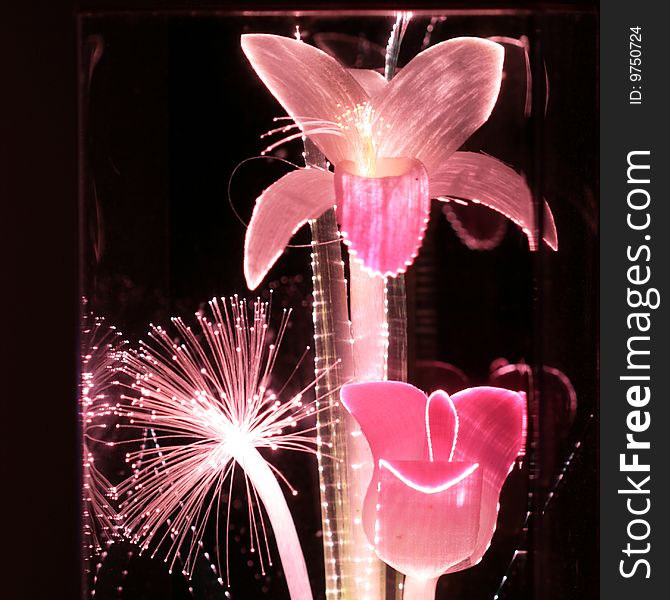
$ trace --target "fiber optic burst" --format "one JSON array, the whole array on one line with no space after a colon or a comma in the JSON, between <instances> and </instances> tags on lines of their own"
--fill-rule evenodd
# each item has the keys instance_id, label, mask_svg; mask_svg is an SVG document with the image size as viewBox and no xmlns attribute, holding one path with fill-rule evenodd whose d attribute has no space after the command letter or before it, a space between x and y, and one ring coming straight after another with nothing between
<instances>
[{"instance_id":1,"label":"fiber optic burst","mask_svg":"<svg viewBox=\"0 0 670 600\"><path fill-rule=\"evenodd\" d=\"M244 299L210 300L211 319L201 312L195 313L199 325L197 333L178 318L172 320L180 341L176 343L164 328L152 325L147 344L140 341L140 349L124 353L124 372L132 379L131 394L125 395L125 428L155 431L159 446L128 453L126 459L135 472L118 486L126 536L153 557L162 553L171 571L181 556L184 574L190 578L207 524L214 521L217 533L216 556L221 584L230 582L228 562L223 573L218 533L225 527L225 547L227 555L233 481L237 468L242 472L247 495L251 550L258 555L262 572L271 562L266 515L272 528L292 599L312 599L310 585L297 533L278 480L282 480L294 494L298 494L279 471L258 450L273 451L281 448L317 454L321 445L310 419L318 412L313 403L303 402L303 394L314 386L315 381L284 403L279 399L288 383L275 394L268 386L291 311L284 311L274 342L269 344L269 304L257 300L250 309Z\"/></svg>"},{"instance_id":2,"label":"fiber optic burst","mask_svg":"<svg viewBox=\"0 0 670 600\"><path fill-rule=\"evenodd\" d=\"M92 445L93 441L89 434L94 428L101 432L107 429L108 416L115 411L115 404L112 400L112 389L115 384L121 355L125 342L121 340L121 334L112 326L108 326L103 317L97 317L85 312L83 319L82 337L80 411L84 434L82 440L83 473L82 498L84 552L89 570L88 562L92 556L98 553L118 535L119 516L110 502L112 498L111 484L95 464L95 449ZM104 433L97 438L103 441ZM85 298L82 305L88 306Z\"/></svg>"}]
</instances>

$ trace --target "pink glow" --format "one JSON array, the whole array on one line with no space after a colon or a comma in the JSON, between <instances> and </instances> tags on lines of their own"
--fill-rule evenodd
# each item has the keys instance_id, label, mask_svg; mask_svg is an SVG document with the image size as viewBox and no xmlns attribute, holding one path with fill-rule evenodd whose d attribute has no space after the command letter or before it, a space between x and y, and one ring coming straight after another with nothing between
<instances>
[{"instance_id":1,"label":"pink glow","mask_svg":"<svg viewBox=\"0 0 670 600\"><path fill-rule=\"evenodd\" d=\"M479 527L480 500L482 488L482 471L476 464L414 461L396 461L393 468L388 468L389 464L381 460L377 482L374 547L379 557L397 570L415 579L430 579L438 577L451 567L467 559L472 553ZM421 481L424 485L417 485L416 481Z\"/></svg>"},{"instance_id":2,"label":"pink glow","mask_svg":"<svg viewBox=\"0 0 670 600\"><path fill-rule=\"evenodd\" d=\"M269 146L268 151L286 142L308 136L335 167L335 180L342 231L351 253L370 272L381 276L396 275L412 263L422 242L431 197L460 199L489 206L517 224L527 236L532 250L537 244L532 235L533 200L522 176L492 157L456 151L490 116L500 90L504 52L502 45L476 38L458 38L439 43L416 55L389 83L373 71L347 70L326 53L292 38L262 34L242 35L242 48L256 72L295 123L299 132L290 125L274 130L287 136ZM319 204L313 186L294 188L289 182L258 199L266 205L253 213L245 246L245 270L249 287L256 288L299 225L327 209L329 194L321 192L324 204ZM265 235L251 236L259 229L254 221L283 222L287 210L291 219L271 244ZM554 250L557 246L553 218L548 208L545 223L546 241ZM401 166L387 173L387 165Z\"/></svg>"},{"instance_id":3,"label":"pink glow","mask_svg":"<svg viewBox=\"0 0 670 600\"><path fill-rule=\"evenodd\" d=\"M114 495L111 484L96 462L112 438L107 424L110 417L116 414L115 392L121 356L126 343L114 326L108 325L104 318L87 313L87 301L84 297L82 301L84 309L81 337L82 352L81 357L80 412L83 431L81 446L83 460L82 481L82 520L85 564L88 572L91 566L90 560L94 555L99 554L119 536L120 517L113 503Z\"/></svg>"},{"instance_id":4,"label":"pink glow","mask_svg":"<svg viewBox=\"0 0 670 600\"><path fill-rule=\"evenodd\" d=\"M422 461L417 463L418 467L407 474L400 471L406 463L400 462L396 467L390 462L380 458L379 465L380 469L387 469L396 477L406 485L417 491L427 494L431 494L443 492L457 484L470 475L479 467L478 463L471 464L453 463L437 463L443 466L448 464L450 469L461 468L461 470L454 473L450 473L451 478L437 484L434 475L430 471L431 465L436 463L432 460L427 463Z\"/></svg>"},{"instance_id":5,"label":"pink glow","mask_svg":"<svg viewBox=\"0 0 670 600\"><path fill-rule=\"evenodd\" d=\"M382 162L384 168L377 177L358 176L354 162L346 161L337 167L335 173L335 186L341 232L350 253L372 273L383 276L394 276L404 271L417 255L427 225L430 209L428 176L421 162L408 159L389 159Z\"/></svg>"},{"instance_id":6,"label":"pink glow","mask_svg":"<svg viewBox=\"0 0 670 600\"><path fill-rule=\"evenodd\" d=\"M377 70L356 68L354 69L346 69L351 75L361 86L370 97L372 97L382 92L388 84L388 82L383 75Z\"/></svg>"},{"instance_id":7,"label":"pink glow","mask_svg":"<svg viewBox=\"0 0 670 600\"><path fill-rule=\"evenodd\" d=\"M258 300L251 306L234 296L228 300L214 298L209 304L210 319L205 312L197 312L197 331L179 318L171 320L181 343L175 343L175 335L158 326L151 326L148 342L140 342L140 349L123 352L123 370L130 380L122 411L126 432L153 430L157 447L129 451L125 456L134 473L117 486L125 536L153 557L162 554L171 571L181 561L184 574L191 578L208 520L213 519L222 525L216 532L216 573L225 584L231 580L227 560L223 569L221 556L228 551L230 512L217 508L232 504L233 479L241 470L245 478L249 520L249 540L262 574L271 561L268 537L272 528L291 597L309 600L312 596L301 546L279 480L286 484L294 495L298 493L269 459L277 448L317 454L323 447L311 420L321 409L302 398L333 366L327 366L319 377L292 398L281 400L268 386L291 312L286 310L270 344L269 305ZM225 532L225 539L218 539L219 531Z\"/></svg>"},{"instance_id":8,"label":"pink glow","mask_svg":"<svg viewBox=\"0 0 670 600\"><path fill-rule=\"evenodd\" d=\"M532 195L524 177L493 157L472 152L456 152L435 171L431 173L431 196L443 200L454 198L462 199L475 204L480 204L496 211L517 225L527 236L531 250L536 250L538 242L533 233L534 223L534 211ZM553 215L546 201L544 207L544 240L553 251L558 249L557 234Z\"/></svg>"},{"instance_id":9,"label":"pink glow","mask_svg":"<svg viewBox=\"0 0 670 600\"><path fill-rule=\"evenodd\" d=\"M445 460L452 462L458 439L459 425L459 417L451 397L445 391L437 390L430 395L426 404L426 431L429 447L429 458L432 462L437 455L437 460Z\"/></svg>"},{"instance_id":10,"label":"pink glow","mask_svg":"<svg viewBox=\"0 0 670 600\"><path fill-rule=\"evenodd\" d=\"M346 159L348 154L348 144L342 135L338 135L335 122L345 109L367 101L367 95L361 87L336 60L316 48L292 38L265 34L248 34L241 37L242 49L254 68L259 77L286 110L288 114L312 140L334 165ZM331 131L326 131L323 126L326 122L332 124Z\"/></svg>"},{"instance_id":11,"label":"pink glow","mask_svg":"<svg viewBox=\"0 0 670 600\"><path fill-rule=\"evenodd\" d=\"M477 460L482 468L483 476L480 523L477 542L469 565L455 566L450 572L476 564L482 557L490 545L495 528L499 506L500 491L522 447L525 434L526 412L526 401L524 395L500 388L492 387L477 387L459 392L452 397L460 422L459 437L453 459L455 461L468 461Z\"/></svg>"},{"instance_id":12,"label":"pink glow","mask_svg":"<svg viewBox=\"0 0 670 600\"><path fill-rule=\"evenodd\" d=\"M384 130L379 147L379 157L411 156L421 161L431 175L482 125L487 121L496 103L501 84L504 49L498 44L474 37L461 37L439 43L418 54L390 81L383 93L372 99L376 112L383 118Z\"/></svg>"},{"instance_id":13,"label":"pink glow","mask_svg":"<svg viewBox=\"0 0 670 600\"><path fill-rule=\"evenodd\" d=\"M469 567L479 561L490 544L496 521L500 491L522 445L526 406L523 395L499 388L481 387L467 389L450 396L440 389L428 396L410 384L389 381L348 384L341 391L342 403L359 423L372 451L375 468L366 497L363 514L365 532L381 558L410 577L424 579ZM402 529L408 548L391 536L397 528ZM381 532L386 532L388 542L385 546Z\"/></svg>"},{"instance_id":14,"label":"pink glow","mask_svg":"<svg viewBox=\"0 0 670 600\"><path fill-rule=\"evenodd\" d=\"M290 239L307 220L317 217L334 204L333 177L331 173L317 169L301 169L284 176L264 191L257 200L245 239L244 273L250 289L255 289L284 250Z\"/></svg>"}]
</instances>

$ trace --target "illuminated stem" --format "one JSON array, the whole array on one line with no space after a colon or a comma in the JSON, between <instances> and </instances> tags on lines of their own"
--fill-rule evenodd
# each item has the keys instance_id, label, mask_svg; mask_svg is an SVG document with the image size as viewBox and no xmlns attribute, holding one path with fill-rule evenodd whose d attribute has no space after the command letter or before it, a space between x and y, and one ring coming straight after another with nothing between
<instances>
[{"instance_id":1,"label":"illuminated stem","mask_svg":"<svg viewBox=\"0 0 670 600\"><path fill-rule=\"evenodd\" d=\"M384 279L368 274L356 260L350 260L350 304L354 350L354 373L357 381L385 380L387 376L388 334L386 289ZM349 499L353 521L352 529L353 545L351 550L356 568L357 598L381 599L385 597L386 567L376 556L364 533L362 525L362 510L365 494L371 479L374 465L369 447L357 424L351 423L347 437Z\"/></svg>"},{"instance_id":2,"label":"illuminated stem","mask_svg":"<svg viewBox=\"0 0 670 600\"><path fill-rule=\"evenodd\" d=\"M359 331L363 336L358 345L353 344L347 297L347 283L344 278L344 266L335 210L331 209L310 223L312 234L312 263L314 296L313 315L315 332L316 368L317 377L328 367L339 361L336 368L329 370L317 385L316 393L321 403L327 403L327 411L317 413L318 434L326 451L318 453L321 497L326 583L326 597L330 600L383 600L385 568L372 551L362 528L362 503L372 472L372 456L356 422L339 404L339 391L342 385L354 380L354 352L358 349L364 353L371 351L378 362L375 372L369 372L369 378L375 378L384 368L386 340L378 336L384 313L384 291L382 279L371 282L377 302L369 304L368 290L364 288L370 278L354 265L351 277L357 281L352 284L352 319L359 317L365 322L366 307L371 308L377 322L368 333ZM307 166L326 168L325 158L311 141L305 139L305 161ZM367 368L358 357L358 374Z\"/></svg>"},{"instance_id":3,"label":"illuminated stem","mask_svg":"<svg viewBox=\"0 0 670 600\"><path fill-rule=\"evenodd\" d=\"M353 575L348 550L350 546L350 520L347 481L347 433L352 416L342 409L339 400L339 389L353 379L352 343L347 301L346 283L335 210L331 209L310 223L312 234L313 314L315 345L315 359L317 410L317 429L324 451L318 451L319 476L326 583L326 597L330 600L342 600L353 597Z\"/></svg>"},{"instance_id":4,"label":"illuminated stem","mask_svg":"<svg viewBox=\"0 0 670 600\"><path fill-rule=\"evenodd\" d=\"M402 381L407 381L407 356L408 352L407 333L407 305L405 281L405 276L401 274L394 278L389 278L386 282L387 319L388 329L387 375L389 380Z\"/></svg>"},{"instance_id":5,"label":"illuminated stem","mask_svg":"<svg viewBox=\"0 0 670 600\"><path fill-rule=\"evenodd\" d=\"M417 579L407 576L404 582L404 587L403 600L435 600L435 597L438 578L430 579Z\"/></svg>"},{"instance_id":6,"label":"illuminated stem","mask_svg":"<svg viewBox=\"0 0 670 600\"><path fill-rule=\"evenodd\" d=\"M252 446L245 446L233 455L255 488L264 506L271 525L277 545L282 566L292 600L312 600L312 594L306 565L294 522L282 491L273 472L256 448Z\"/></svg>"},{"instance_id":7,"label":"illuminated stem","mask_svg":"<svg viewBox=\"0 0 670 600\"><path fill-rule=\"evenodd\" d=\"M362 528L362 504L372 473L373 462L369 448L356 422L339 404L339 390L343 384L356 380L385 378L386 329L384 301L384 281L372 278L352 264L351 285L352 325L348 319L346 284L340 246L331 242L339 240L335 211L331 210L310 223L312 230L312 263L314 287L314 321L317 377L328 366L339 360L338 369L331 369L319 382L316 392L322 403L328 403L328 410L318 414L318 433L329 457L319 453L319 464L327 598L339 600L383 600L384 594L385 568L373 552ZM352 345L351 328L356 321L357 339Z\"/></svg>"},{"instance_id":8,"label":"illuminated stem","mask_svg":"<svg viewBox=\"0 0 670 600\"><path fill-rule=\"evenodd\" d=\"M372 475L373 463L368 445L357 424L350 415L339 406L339 387L354 379L358 381L387 379L389 366L395 379L406 378L406 321L404 280L385 281L378 277L370 277L355 260L350 261L350 288L351 326L348 320L346 285L335 211L331 210L310 223L312 231L312 262L314 293L313 317L315 329L316 375L340 359L337 369L330 369L324 378L320 380L316 391L321 403L328 403L329 408L318 416L318 433L329 457L319 453L319 464L327 598L336 600L380 600L386 597L386 567L374 554L362 528L362 504ZM314 148L306 143L306 158L309 165L317 166ZM394 328L393 355L389 357L389 332L388 315ZM393 589L399 589L392 576L389 586ZM393 311L388 314L389 303Z\"/></svg>"}]
</instances>

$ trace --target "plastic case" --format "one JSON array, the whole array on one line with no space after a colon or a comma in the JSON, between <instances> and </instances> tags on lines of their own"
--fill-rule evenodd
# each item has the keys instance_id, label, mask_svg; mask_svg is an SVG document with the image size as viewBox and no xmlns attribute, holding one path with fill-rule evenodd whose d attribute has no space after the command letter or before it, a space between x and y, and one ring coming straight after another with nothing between
<instances>
[{"instance_id":1,"label":"plastic case","mask_svg":"<svg viewBox=\"0 0 670 600\"><path fill-rule=\"evenodd\" d=\"M101 356L112 347L121 354L147 338L150 323L161 326L178 339L169 317L178 316L196 328L195 314L214 296L271 297L271 322L287 307L293 310L274 372L293 394L314 379L313 349L293 372L306 347L314 345L311 228L303 226L254 293L247 289L243 271L244 238L256 197L281 176L304 163L302 140L286 143L259 158L269 141L262 137L286 113L251 68L239 45L244 33L268 33L299 38L353 68L382 69L396 12L388 10L330 10L293 12L176 11L86 12L79 14L82 197L82 374L96 370L93 393L82 380L82 421L84 544L82 571L86 573L86 597L141 599L289 598L273 535L268 534L271 564L252 547L244 478L238 473L231 489L229 529L219 523L220 545L226 537L229 578L216 564L216 518L208 518L190 580L182 574L184 555L175 562L170 575L161 549L154 558L121 536L110 538L105 506L119 507L113 492L90 505L91 485L114 486L133 473L124 456L141 442L120 424L126 417L113 408L127 392L113 358ZM479 565L440 578L436 598L479 600L513 598L593 598L598 590L596 457L598 392L597 330L598 162L597 15L591 5L479 10L475 2L466 9L414 10L397 57L399 72L419 51L460 35L492 39L505 47L502 87L490 118L461 148L494 156L525 176L537 210L545 198L555 220L559 246L555 253L544 243L531 252L526 234L509 220L484 206L432 200L429 225L418 256L404 277L407 315L391 315L389 352L393 355L396 331L406 318L407 343L392 360L406 360L406 380L429 392L439 387L451 393L473 385L493 385L527 392L528 434L525 449L505 483L494 541ZM326 598L326 582L319 474L314 455L278 451L272 462L299 492L295 497L284 487L306 560L314 598ZM400 598L399 580L389 569L385 598ZM154 452L160 435L144 427L144 448ZM86 413L103 395L110 410ZM538 235L541 218L529 224Z\"/></svg>"}]
</instances>

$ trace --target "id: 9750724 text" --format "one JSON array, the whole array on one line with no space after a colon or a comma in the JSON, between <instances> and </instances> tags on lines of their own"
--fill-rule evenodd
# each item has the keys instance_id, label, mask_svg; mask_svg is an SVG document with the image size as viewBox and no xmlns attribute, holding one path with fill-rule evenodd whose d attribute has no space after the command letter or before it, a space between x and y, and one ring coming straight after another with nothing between
<instances>
[{"instance_id":1,"label":"id: 9750724 text","mask_svg":"<svg viewBox=\"0 0 670 600\"><path fill-rule=\"evenodd\" d=\"M642 105L642 99L642 28L638 26L629 28L629 79L632 85L629 91L629 104L634 105Z\"/></svg>"}]
</instances>

